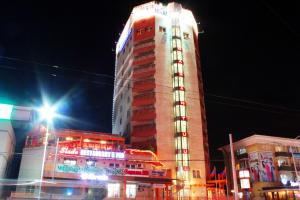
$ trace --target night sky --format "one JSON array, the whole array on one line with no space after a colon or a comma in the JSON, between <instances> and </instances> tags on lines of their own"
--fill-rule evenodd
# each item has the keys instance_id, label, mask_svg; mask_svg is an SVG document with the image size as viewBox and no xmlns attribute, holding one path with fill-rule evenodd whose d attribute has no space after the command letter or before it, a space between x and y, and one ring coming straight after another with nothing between
<instances>
[{"instance_id":1,"label":"night sky","mask_svg":"<svg viewBox=\"0 0 300 200\"><path fill-rule=\"evenodd\" d=\"M200 25L200 45L202 70L203 74L209 138L211 155L213 159L222 157L217 148L228 143L228 133L233 133L235 140L243 138L254 133L290 137L295 137L300 134L300 96L299 89L300 45L299 6L290 1L276 3L270 0L239 1L235 0L223 1L192 0L188 1L179 1L186 8L191 9ZM61 127L106 132L111 132L111 118L115 53L115 43L133 7L148 1L124 1L58 2L52 1L13 3L8 4L1 2L0 19L0 101L26 106L41 106L41 90L54 102L64 97L65 102L60 107L60 112L73 118L73 120L56 122L57 127Z\"/></svg>"}]
</instances>

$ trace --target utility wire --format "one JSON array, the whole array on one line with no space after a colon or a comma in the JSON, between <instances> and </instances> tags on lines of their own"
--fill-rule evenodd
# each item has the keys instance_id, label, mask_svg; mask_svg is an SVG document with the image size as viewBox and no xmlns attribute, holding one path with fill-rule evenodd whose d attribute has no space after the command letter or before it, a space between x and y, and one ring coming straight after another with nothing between
<instances>
[{"instance_id":1,"label":"utility wire","mask_svg":"<svg viewBox=\"0 0 300 200\"><path fill-rule=\"evenodd\" d=\"M241 103L265 107L269 107L267 109L255 108L243 105L234 104L226 102L213 101L206 98L205 101L220 104L248 109L274 113L279 114L285 114L281 111L292 112L300 112L300 110L296 109L291 109L280 106L276 106L274 105L247 100L236 98L223 96L210 93L204 94L208 97L212 97L229 101L228 100ZM28 61L16 58L0 56L0 58L27 63L36 64L49 67L56 69L62 70L71 71L83 74L95 76L99 77L114 78L113 76L86 71L63 67L54 66L46 64L36 62L32 61ZM21 69L8 65L4 65L0 64L0 68L10 70L22 71L29 72L33 72L37 74L41 74L48 75L54 77L66 77L65 75L55 74L48 72L38 72L31 70L25 69ZM83 78L81 78L80 81L97 85L105 85L122 88L122 87L131 88L132 90L132 86L124 85L125 81L121 84L122 83L116 84L100 81ZM154 93L162 94L167 95L173 95L173 87L161 84L155 84L157 85L165 87L170 89L170 92L165 92L154 91ZM190 99L198 101L201 100L198 98L188 96L190 92L198 94L198 91L193 91L188 90L184 91L187 92L185 96L186 99ZM129 81L133 79L130 78L120 78L120 79ZM78 80L77 76L75 80L79 81ZM273 111L277 108L278 110Z\"/></svg>"}]
</instances>

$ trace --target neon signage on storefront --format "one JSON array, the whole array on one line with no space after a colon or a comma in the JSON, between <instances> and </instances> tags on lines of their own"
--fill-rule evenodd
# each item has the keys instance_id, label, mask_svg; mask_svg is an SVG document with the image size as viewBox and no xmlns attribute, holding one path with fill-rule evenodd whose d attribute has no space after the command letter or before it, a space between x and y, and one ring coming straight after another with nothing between
<instances>
[{"instance_id":1,"label":"neon signage on storefront","mask_svg":"<svg viewBox=\"0 0 300 200\"><path fill-rule=\"evenodd\" d=\"M77 148L62 147L59 151L59 154L74 155L79 155L79 152Z\"/></svg>"},{"instance_id":2,"label":"neon signage on storefront","mask_svg":"<svg viewBox=\"0 0 300 200\"><path fill-rule=\"evenodd\" d=\"M124 152L118 152L104 151L94 150L82 149L80 150L80 154L81 156L85 156L98 157L109 158L124 159L125 157L125 156Z\"/></svg>"},{"instance_id":3,"label":"neon signage on storefront","mask_svg":"<svg viewBox=\"0 0 300 200\"><path fill-rule=\"evenodd\" d=\"M86 180L99 180L101 181L108 180L108 176L106 175L97 175L93 173L82 173L81 175L81 179Z\"/></svg>"}]
</instances>

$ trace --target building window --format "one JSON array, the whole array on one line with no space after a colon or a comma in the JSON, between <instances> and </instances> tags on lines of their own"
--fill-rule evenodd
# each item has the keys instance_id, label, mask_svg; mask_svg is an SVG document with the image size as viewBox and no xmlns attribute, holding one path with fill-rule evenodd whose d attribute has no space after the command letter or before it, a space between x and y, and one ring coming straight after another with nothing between
<instances>
[{"instance_id":1,"label":"building window","mask_svg":"<svg viewBox=\"0 0 300 200\"><path fill-rule=\"evenodd\" d=\"M109 166L111 168L119 168L120 167L119 163L110 163Z\"/></svg>"},{"instance_id":2,"label":"building window","mask_svg":"<svg viewBox=\"0 0 300 200\"><path fill-rule=\"evenodd\" d=\"M120 184L118 183L108 183L107 186L107 197L110 198L119 198L120 196Z\"/></svg>"},{"instance_id":3,"label":"building window","mask_svg":"<svg viewBox=\"0 0 300 200\"><path fill-rule=\"evenodd\" d=\"M150 32L152 29L152 27L150 26L146 27L145 30L146 32Z\"/></svg>"},{"instance_id":4,"label":"building window","mask_svg":"<svg viewBox=\"0 0 300 200\"><path fill-rule=\"evenodd\" d=\"M196 170L193 170L193 178L194 178L198 177L196 175Z\"/></svg>"},{"instance_id":5,"label":"building window","mask_svg":"<svg viewBox=\"0 0 300 200\"><path fill-rule=\"evenodd\" d=\"M197 170L197 178L201 178L200 175L200 170Z\"/></svg>"},{"instance_id":6,"label":"building window","mask_svg":"<svg viewBox=\"0 0 300 200\"><path fill-rule=\"evenodd\" d=\"M288 166L289 164L288 160L283 158L279 159L278 160L278 164L279 168L281 166Z\"/></svg>"},{"instance_id":7,"label":"building window","mask_svg":"<svg viewBox=\"0 0 300 200\"><path fill-rule=\"evenodd\" d=\"M130 96L128 96L127 101L129 104L130 100Z\"/></svg>"},{"instance_id":8,"label":"building window","mask_svg":"<svg viewBox=\"0 0 300 200\"><path fill-rule=\"evenodd\" d=\"M143 165L141 164L137 164L137 168L140 169L144 168L143 167Z\"/></svg>"},{"instance_id":9,"label":"building window","mask_svg":"<svg viewBox=\"0 0 300 200\"><path fill-rule=\"evenodd\" d=\"M165 27L159 26L159 32L166 33L166 28Z\"/></svg>"},{"instance_id":10,"label":"building window","mask_svg":"<svg viewBox=\"0 0 300 200\"><path fill-rule=\"evenodd\" d=\"M190 38L189 34L184 32L183 35L184 39L189 39Z\"/></svg>"},{"instance_id":11,"label":"building window","mask_svg":"<svg viewBox=\"0 0 300 200\"><path fill-rule=\"evenodd\" d=\"M283 146L275 146L275 152L284 152L284 150Z\"/></svg>"},{"instance_id":12,"label":"building window","mask_svg":"<svg viewBox=\"0 0 300 200\"><path fill-rule=\"evenodd\" d=\"M247 153L247 152L246 148L241 148L237 150L237 155L241 155Z\"/></svg>"},{"instance_id":13,"label":"building window","mask_svg":"<svg viewBox=\"0 0 300 200\"><path fill-rule=\"evenodd\" d=\"M65 159L64 162L65 165L69 165L73 166L76 165L77 161L73 159Z\"/></svg>"},{"instance_id":14,"label":"building window","mask_svg":"<svg viewBox=\"0 0 300 200\"><path fill-rule=\"evenodd\" d=\"M136 196L136 190L137 188L135 184L126 184L126 198L130 198L134 199Z\"/></svg>"},{"instance_id":15,"label":"building window","mask_svg":"<svg viewBox=\"0 0 300 200\"><path fill-rule=\"evenodd\" d=\"M122 122L122 118L120 118L119 123L121 126Z\"/></svg>"},{"instance_id":16,"label":"building window","mask_svg":"<svg viewBox=\"0 0 300 200\"><path fill-rule=\"evenodd\" d=\"M140 29L137 29L137 35L141 35L142 33L142 28L138 28Z\"/></svg>"},{"instance_id":17,"label":"building window","mask_svg":"<svg viewBox=\"0 0 300 200\"><path fill-rule=\"evenodd\" d=\"M130 116L130 110L131 109L127 110L127 120Z\"/></svg>"},{"instance_id":18,"label":"building window","mask_svg":"<svg viewBox=\"0 0 300 200\"><path fill-rule=\"evenodd\" d=\"M94 166L92 167L96 166L96 161L94 160L87 160L86 163L88 166Z\"/></svg>"},{"instance_id":19,"label":"building window","mask_svg":"<svg viewBox=\"0 0 300 200\"><path fill-rule=\"evenodd\" d=\"M193 178L200 178L200 170L193 170Z\"/></svg>"}]
</instances>

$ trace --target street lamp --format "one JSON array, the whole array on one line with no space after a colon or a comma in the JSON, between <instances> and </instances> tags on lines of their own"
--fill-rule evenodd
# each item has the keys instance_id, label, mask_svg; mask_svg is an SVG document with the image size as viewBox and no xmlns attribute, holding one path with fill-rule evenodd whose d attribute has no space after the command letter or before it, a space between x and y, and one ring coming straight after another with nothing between
<instances>
[{"instance_id":1,"label":"street lamp","mask_svg":"<svg viewBox=\"0 0 300 200\"><path fill-rule=\"evenodd\" d=\"M42 184L44 173L44 168L46 156L46 152L47 148L49 133L49 123L50 125L53 119L56 115L55 110L56 112L56 108L57 107L53 106L46 105L39 109L41 120L46 120L47 124L46 125L46 133L43 152L42 164L40 178L39 192L38 199L42 198L41 197Z\"/></svg>"}]
</instances>

